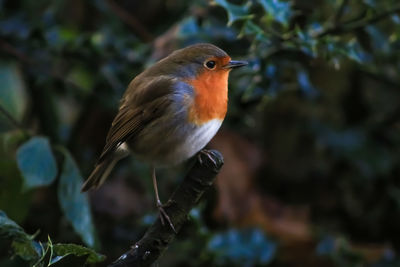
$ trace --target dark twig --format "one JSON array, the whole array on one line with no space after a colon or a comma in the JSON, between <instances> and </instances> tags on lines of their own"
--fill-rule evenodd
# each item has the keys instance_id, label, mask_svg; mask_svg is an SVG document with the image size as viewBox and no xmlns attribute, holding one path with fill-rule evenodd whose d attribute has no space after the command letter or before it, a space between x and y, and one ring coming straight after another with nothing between
<instances>
[{"instance_id":1,"label":"dark twig","mask_svg":"<svg viewBox=\"0 0 400 267\"><path fill-rule=\"evenodd\" d=\"M336 13L335 14L333 19L334 25L337 25L342 17L344 13L345 9L345 8L347 5L349 0L342 0L342 1Z\"/></svg>"},{"instance_id":2,"label":"dark twig","mask_svg":"<svg viewBox=\"0 0 400 267\"><path fill-rule=\"evenodd\" d=\"M115 0L108 0L107 2L114 13L124 22L129 25L140 38L147 42L149 42L153 40L154 39L152 35L136 18L132 16L115 2Z\"/></svg>"},{"instance_id":3,"label":"dark twig","mask_svg":"<svg viewBox=\"0 0 400 267\"><path fill-rule=\"evenodd\" d=\"M21 62L30 64L31 62L31 60L25 55L6 41L2 39L0 39L0 49L16 58Z\"/></svg>"},{"instance_id":4,"label":"dark twig","mask_svg":"<svg viewBox=\"0 0 400 267\"><path fill-rule=\"evenodd\" d=\"M0 106L0 113L2 113L9 121L14 127L20 130L25 131L24 127L5 109L1 104Z\"/></svg>"},{"instance_id":5,"label":"dark twig","mask_svg":"<svg viewBox=\"0 0 400 267\"><path fill-rule=\"evenodd\" d=\"M223 164L223 157L217 150L203 151L201 155L201 164L198 158L195 164L191 169L182 183L178 187L164 207L174 225L177 232L178 232L187 219L188 214L193 207L197 204L200 198L205 191L210 188L215 178ZM177 234L168 226L162 224L158 218L147 231L141 240L134 244L130 250L125 253L108 267L137 266L149 266L157 260L160 255L164 252Z\"/></svg>"},{"instance_id":6,"label":"dark twig","mask_svg":"<svg viewBox=\"0 0 400 267\"><path fill-rule=\"evenodd\" d=\"M339 24L327 29L319 34L315 37L322 37L330 34L335 35L351 32L356 31L369 25L374 24L380 21L389 17L389 16L394 14L400 12L400 5L398 5L393 8L370 18L363 20L356 21L351 23Z\"/></svg>"}]
</instances>

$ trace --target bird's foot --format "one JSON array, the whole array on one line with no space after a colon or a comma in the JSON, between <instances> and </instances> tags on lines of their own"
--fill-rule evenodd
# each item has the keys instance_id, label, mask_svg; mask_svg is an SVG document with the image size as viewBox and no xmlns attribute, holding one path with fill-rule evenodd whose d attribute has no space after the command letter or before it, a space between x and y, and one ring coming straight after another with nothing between
<instances>
[{"instance_id":1,"label":"bird's foot","mask_svg":"<svg viewBox=\"0 0 400 267\"><path fill-rule=\"evenodd\" d=\"M157 201L157 207L159 211L160 221L161 219L161 223L164 227L166 221L169 225L174 232L177 233L173 224L169 216L164 209L162 204L161 201Z\"/></svg>"},{"instance_id":2,"label":"bird's foot","mask_svg":"<svg viewBox=\"0 0 400 267\"><path fill-rule=\"evenodd\" d=\"M198 158L198 159L201 165L203 164L203 161L201 157L203 155L207 157L214 165L218 165L217 164L213 157L211 156L212 152L208 150L204 149L203 148L200 152L199 150L198 156L197 154Z\"/></svg>"}]
</instances>

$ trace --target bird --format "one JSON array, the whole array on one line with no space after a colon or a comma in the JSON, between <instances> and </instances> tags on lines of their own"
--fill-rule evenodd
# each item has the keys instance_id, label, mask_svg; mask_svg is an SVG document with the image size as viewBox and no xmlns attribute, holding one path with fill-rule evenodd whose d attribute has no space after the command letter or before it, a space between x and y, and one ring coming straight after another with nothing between
<instances>
[{"instance_id":1,"label":"bird","mask_svg":"<svg viewBox=\"0 0 400 267\"><path fill-rule=\"evenodd\" d=\"M129 84L120 102L118 113L115 117L108 132L104 148L92 172L81 188L82 192L101 186L118 161L132 154L136 158L150 164L157 207L162 225L165 219L175 232L175 229L159 198L156 175L156 167L171 166L179 164L192 157L204 148L218 131L227 113L228 97L228 77L231 70L247 65L246 61L232 60L228 54L217 46L207 43L198 43L175 51L145 70L134 78Z\"/></svg>"}]
</instances>

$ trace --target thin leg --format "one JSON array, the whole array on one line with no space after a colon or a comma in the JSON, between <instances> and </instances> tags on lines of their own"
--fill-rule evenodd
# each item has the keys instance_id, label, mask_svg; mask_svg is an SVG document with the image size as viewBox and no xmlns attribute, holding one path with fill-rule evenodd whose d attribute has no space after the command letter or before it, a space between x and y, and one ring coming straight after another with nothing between
<instances>
[{"instance_id":1,"label":"thin leg","mask_svg":"<svg viewBox=\"0 0 400 267\"><path fill-rule=\"evenodd\" d=\"M152 167L152 177L153 183L156 199L156 205L159 211L160 218L162 225L165 225L165 220L167 221L169 225L176 234L176 231L168 215L163 208L162 202L161 202L159 197L157 183L155 169L153 165Z\"/></svg>"}]
</instances>

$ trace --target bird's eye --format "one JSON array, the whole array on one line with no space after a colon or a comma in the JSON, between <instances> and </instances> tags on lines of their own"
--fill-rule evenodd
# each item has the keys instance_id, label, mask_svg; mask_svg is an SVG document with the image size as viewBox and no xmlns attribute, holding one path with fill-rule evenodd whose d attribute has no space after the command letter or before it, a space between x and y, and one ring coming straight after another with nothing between
<instances>
[{"instance_id":1,"label":"bird's eye","mask_svg":"<svg viewBox=\"0 0 400 267\"><path fill-rule=\"evenodd\" d=\"M207 62L206 60L205 65L208 69L212 69L211 70L215 68L216 64L216 62L212 60L208 61Z\"/></svg>"}]
</instances>

